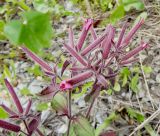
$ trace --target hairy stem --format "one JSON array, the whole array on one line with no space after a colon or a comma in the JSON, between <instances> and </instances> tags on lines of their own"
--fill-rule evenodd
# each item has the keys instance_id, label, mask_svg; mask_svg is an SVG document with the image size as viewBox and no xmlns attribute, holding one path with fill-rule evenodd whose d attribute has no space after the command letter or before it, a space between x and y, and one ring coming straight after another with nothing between
<instances>
[{"instance_id":1,"label":"hairy stem","mask_svg":"<svg viewBox=\"0 0 160 136\"><path fill-rule=\"evenodd\" d=\"M71 113L71 96L72 90L69 90L68 93L68 111L69 121L68 125L67 136L69 136L70 129L71 123L72 114Z\"/></svg>"},{"instance_id":2,"label":"hairy stem","mask_svg":"<svg viewBox=\"0 0 160 136\"><path fill-rule=\"evenodd\" d=\"M27 133L29 133L29 129L27 124L25 120L23 120L23 122L27 130Z\"/></svg>"},{"instance_id":3,"label":"hairy stem","mask_svg":"<svg viewBox=\"0 0 160 136\"><path fill-rule=\"evenodd\" d=\"M98 89L98 88L94 90L95 92L94 97L93 95L92 101L90 105L86 114L86 118L89 118L90 114L91 111L93 106L96 99L99 95L101 89Z\"/></svg>"},{"instance_id":4,"label":"hairy stem","mask_svg":"<svg viewBox=\"0 0 160 136\"><path fill-rule=\"evenodd\" d=\"M71 120L70 118L69 120L67 133L67 136L69 136L70 132Z\"/></svg>"},{"instance_id":5,"label":"hairy stem","mask_svg":"<svg viewBox=\"0 0 160 136\"><path fill-rule=\"evenodd\" d=\"M25 135L28 136L28 134L21 130L19 131L21 132Z\"/></svg>"},{"instance_id":6,"label":"hairy stem","mask_svg":"<svg viewBox=\"0 0 160 136\"><path fill-rule=\"evenodd\" d=\"M89 118L90 114L91 111L95 101L96 97L94 97L90 105L86 114L86 118Z\"/></svg>"},{"instance_id":7,"label":"hairy stem","mask_svg":"<svg viewBox=\"0 0 160 136\"><path fill-rule=\"evenodd\" d=\"M42 132L37 128L36 130L39 135L40 136L44 136Z\"/></svg>"}]
</instances>

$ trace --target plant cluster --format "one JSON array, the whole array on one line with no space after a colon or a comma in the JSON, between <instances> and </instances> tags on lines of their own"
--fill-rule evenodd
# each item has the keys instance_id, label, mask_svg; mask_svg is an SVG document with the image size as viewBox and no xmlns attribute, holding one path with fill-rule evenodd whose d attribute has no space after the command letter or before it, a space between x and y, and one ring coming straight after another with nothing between
<instances>
[{"instance_id":1,"label":"plant cluster","mask_svg":"<svg viewBox=\"0 0 160 136\"><path fill-rule=\"evenodd\" d=\"M21 48L23 52L27 54L27 56L40 65L46 75L50 77L51 81L50 85L46 88L40 93L41 97L44 97L48 99L54 99L51 103L61 116L66 116L68 119L68 130L66 133L67 136L93 136L97 136L101 134L95 133L94 129L90 124L88 120L95 100L98 96L101 91L107 89L115 83L115 77L119 72L121 68L137 61L138 61L137 54L148 47L147 43L142 42L136 47L130 51L125 50L131 42L132 38L140 27L144 22L143 18L126 34L125 34L128 23L124 24L120 33L116 40L116 30L112 25L108 25L105 30L104 33L99 36L96 32L93 26L93 19L86 19L83 25L81 33L77 42L75 40L73 31L71 27L69 29L68 43L63 43L63 52L66 57L66 59L61 69L60 74L56 63L53 68L45 62L27 48L23 46ZM19 133L20 131L29 136L36 132L40 135L43 135L38 128L40 120L40 114L35 115L29 112L31 107L31 100L29 100L28 105L25 110L22 106L13 88L6 78L5 83L13 99L18 110L18 113L13 111L9 108L3 104L0 104L3 108L10 116L10 120L19 120L24 122L27 131L21 129L19 125L12 124L3 120L0 120L0 127L12 131ZM92 81L93 83L89 91L90 95L89 100L90 98L91 103L87 110L86 115L80 115L80 113L74 114L72 112L72 108L71 104L72 98L72 94L75 90L77 88L81 89L83 84ZM65 97L60 94L64 93L68 93L67 104L65 101ZM63 75L67 71L71 73L67 77ZM91 35L88 34L90 31ZM88 37L91 36L91 38Z\"/></svg>"}]
</instances>

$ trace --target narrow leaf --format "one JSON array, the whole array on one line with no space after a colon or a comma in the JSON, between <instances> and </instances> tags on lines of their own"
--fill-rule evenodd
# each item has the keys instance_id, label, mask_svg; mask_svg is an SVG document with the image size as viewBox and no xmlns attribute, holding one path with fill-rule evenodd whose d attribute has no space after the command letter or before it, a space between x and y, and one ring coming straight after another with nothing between
<instances>
[{"instance_id":1,"label":"narrow leaf","mask_svg":"<svg viewBox=\"0 0 160 136\"><path fill-rule=\"evenodd\" d=\"M25 110L24 115L27 115L29 112L32 104L32 100L30 98L27 105L27 106Z\"/></svg>"},{"instance_id":2,"label":"narrow leaf","mask_svg":"<svg viewBox=\"0 0 160 136\"><path fill-rule=\"evenodd\" d=\"M110 52L111 47L113 39L114 39L114 35L115 31L113 27L110 25L109 25L107 29L108 29L108 34L102 43L103 50L103 54L101 55L103 55L103 59L107 59Z\"/></svg>"},{"instance_id":3,"label":"narrow leaf","mask_svg":"<svg viewBox=\"0 0 160 136\"><path fill-rule=\"evenodd\" d=\"M65 44L64 45L65 47L70 54L79 61L82 65L87 66L88 65L85 59L80 55L72 48L69 46Z\"/></svg>"},{"instance_id":4,"label":"narrow leaf","mask_svg":"<svg viewBox=\"0 0 160 136\"><path fill-rule=\"evenodd\" d=\"M141 44L137 47L131 51L126 54L126 55L121 58L122 61L124 61L130 58L135 56L136 55L141 51L148 47L148 44L144 43Z\"/></svg>"},{"instance_id":5,"label":"narrow leaf","mask_svg":"<svg viewBox=\"0 0 160 136\"><path fill-rule=\"evenodd\" d=\"M18 97L17 97L16 93L13 88L11 84L9 83L7 79L3 80L5 81L5 84L8 89L9 92L12 97L13 100L17 108L20 113L23 113L23 109Z\"/></svg>"},{"instance_id":6,"label":"narrow leaf","mask_svg":"<svg viewBox=\"0 0 160 136\"><path fill-rule=\"evenodd\" d=\"M121 45L125 32L127 27L127 23L126 22L123 26L118 39L116 46L117 48Z\"/></svg>"},{"instance_id":7,"label":"narrow leaf","mask_svg":"<svg viewBox=\"0 0 160 136\"><path fill-rule=\"evenodd\" d=\"M21 48L23 51L24 52L34 61L40 65L43 69L47 71L52 72L52 68L44 61L41 59L36 55L28 49L25 47L21 47Z\"/></svg>"},{"instance_id":8,"label":"narrow leaf","mask_svg":"<svg viewBox=\"0 0 160 136\"><path fill-rule=\"evenodd\" d=\"M41 114L38 114L37 117L32 119L28 125L29 133L31 136L33 132L37 129L40 122L40 120Z\"/></svg>"},{"instance_id":9,"label":"narrow leaf","mask_svg":"<svg viewBox=\"0 0 160 136\"><path fill-rule=\"evenodd\" d=\"M10 109L10 108L3 104L0 105L9 115L17 115L17 113L16 113Z\"/></svg>"},{"instance_id":10,"label":"narrow leaf","mask_svg":"<svg viewBox=\"0 0 160 136\"><path fill-rule=\"evenodd\" d=\"M63 64L61 72L61 76L62 76L66 68L69 66L70 63L67 59Z\"/></svg>"},{"instance_id":11,"label":"narrow leaf","mask_svg":"<svg viewBox=\"0 0 160 136\"><path fill-rule=\"evenodd\" d=\"M1 120L0 121L0 126L1 128L9 130L15 132L19 132L21 130L20 126L14 124Z\"/></svg>"},{"instance_id":12,"label":"narrow leaf","mask_svg":"<svg viewBox=\"0 0 160 136\"><path fill-rule=\"evenodd\" d=\"M81 50L87 35L88 31L90 28L93 22L93 20L91 19L87 19L84 24L80 37L78 41L77 46L78 51L80 51Z\"/></svg>"},{"instance_id":13,"label":"narrow leaf","mask_svg":"<svg viewBox=\"0 0 160 136\"><path fill-rule=\"evenodd\" d=\"M94 40L96 40L97 39L97 35L95 30L94 29L92 25L90 29L91 33L91 34Z\"/></svg>"},{"instance_id":14,"label":"narrow leaf","mask_svg":"<svg viewBox=\"0 0 160 136\"><path fill-rule=\"evenodd\" d=\"M103 41L107 34L106 32L105 34L98 38L92 43L85 48L81 53L82 56L84 56L91 51L97 47L98 47L99 44Z\"/></svg>"},{"instance_id":15,"label":"narrow leaf","mask_svg":"<svg viewBox=\"0 0 160 136\"><path fill-rule=\"evenodd\" d=\"M132 38L133 36L142 25L144 23L144 19L141 19L129 32L126 37L125 37L121 46L124 47L127 45L128 45L128 44Z\"/></svg>"},{"instance_id":16,"label":"narrow leaf","mask_svg":"<svg viewBox=\"0 0 160 136\"><path fill-rule=\"evenodd\" d=\"M133 63L138 61L140 59L138 58L132 58L134 59L125 60L120 62L120 65L125 65Z\"/></svg>"},{"instance_id":17,"label":"narrow leaf","mask_svg":"<svg viewBox=\"0 0 160 136\"><path fill-rule=\"evenodd\" d=\"M68 30L69 32L69 45L74 48L75 47L74 42L74 37L73 30L70 26Z\"/></svg>"}]
</instances>

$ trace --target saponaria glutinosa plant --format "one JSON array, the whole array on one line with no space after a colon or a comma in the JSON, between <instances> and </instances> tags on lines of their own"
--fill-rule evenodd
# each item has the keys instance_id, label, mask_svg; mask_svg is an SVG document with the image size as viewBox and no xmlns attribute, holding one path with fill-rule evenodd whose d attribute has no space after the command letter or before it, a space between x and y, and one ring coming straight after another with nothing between
<instances>
[{"instance_id":1,"label":"saponaria glutinosa plant","mask_svg":"<svg viewBox=\"0 0 160 136\"><path fill-rule=\"evenodd\" d=\"M58 72L56 64L53 68L24 46L21 47L22 51L28 55L32 60L39 64L47 76L51 77L51 84L40 93L41 97L44 97L50 99L54 98L58 94L62 92L66 93L68 96L68 102L65 106L63 105L59 105L59 109L61 110L61 116L66 116L68 119L68 130L65 135L69 136L71 132L71 125L73 125L72 133L79 134L80 136L85 134L84 132L80 132L76 127L78 121L83 128L83 123L90 117L90 113L94 102L97 97L102 90L109 88L109 86L113 85L116 76L119 72L121 68L137 61L138 61L137 54L148 47L147 43L142 42L136 47L130 51L126 51L126 47L131 43L132 38L136 32L144 22L142 18L125 36L125 32L127 27L127 23L123 26L121 31L116 41L115 36L115 29L112 25L108 25L102 35L98 36L93 26L93 19L86 19L83 25L82 31L79 38L77 42L75 42L73 31L71 27L68 28L69 33L69 37L68 43L63 43L63 52L66 58L61 69L61 73ZM30 136L34 133L38 133L40 136L43 136L42 132L38 128L39 123L41 119L41 113L34 115L29 112L32 104L31 98L28 102L28 106L24 109L21 104L13 88L6 78L5 83L14 102L17 108L15 112L4 104L0 104L6 112L10 115L10 119L15 121L16 120L22 121L25 124L26 130L23 130L20 126L16 124L12 124L4 120L0 120L0 127L17 133L23 133L26 135ZM92 84L90 92L91 97L90 102L91 103L87 110L85 115L81 118L77 115L73 115L71 107L71 95L75 88L81 88L83 84L90 81L94 82ZM64 79L63 75L65 71L70 71L70 76ZM89 40L87 39L88 42L85 42L88 35L92 38ZM94 135L94 131L92 131L90 136ZM90 31L90 35L88 34Z\"/></svg>"}]
</instances>

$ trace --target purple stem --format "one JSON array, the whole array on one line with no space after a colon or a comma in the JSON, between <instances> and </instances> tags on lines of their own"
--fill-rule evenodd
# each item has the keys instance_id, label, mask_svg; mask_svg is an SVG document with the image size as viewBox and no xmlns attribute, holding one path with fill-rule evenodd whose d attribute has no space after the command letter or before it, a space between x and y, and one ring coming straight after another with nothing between
<instances>
[{"instance_id":1,"label":"purple stem","mask_svg":"<svg viewBox=\"0 0 160 136\"><path fill-rule=\"evenodd\" d=\"M70 129L71 123L72 114L71 111L71 98L72 90L69 90L68 93L68 111L69 121L68 125L67 136L69 136Z\"/></svg>"},{"instance_id":2,"label":"purple stem","mask_svg":"<svg viewBox=\"0 0 160 136\"><path fill-rule=\"evenodd\" d=\"M36 130L39 135L40 136L44 136L42 132L37 128Z\"/></svg>"}]
</instances>

